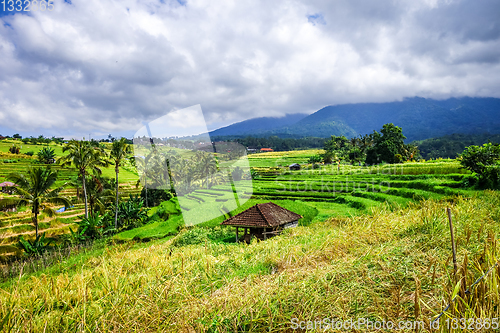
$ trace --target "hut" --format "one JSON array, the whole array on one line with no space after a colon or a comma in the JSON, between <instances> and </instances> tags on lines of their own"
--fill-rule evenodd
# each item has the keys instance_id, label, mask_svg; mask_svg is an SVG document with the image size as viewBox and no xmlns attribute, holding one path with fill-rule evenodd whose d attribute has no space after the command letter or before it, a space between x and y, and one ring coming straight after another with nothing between
<instances>
[{"instance_id":1,"label":"hut","mask_svg":"<svg viewBox=\"0 0 500 333\"><path fill-rule=\"evenodd\" d=\"M15 187L19 185L16 184L11 182L6 181L1 183L0 184L0 191L4 193L12 194L14 190Z\"/></svg>"},{"instance_id":2,"label":"hut","mask_svg":"<svg viewBox=\"0 0 500 333\"><path fill-rule=\"evenodd\" d=\"M239 241L239 228L244 229L242 239L249 244L252 236L254 236L262 240L280 234L283 229L298 226L298 221L302 216L279 206L271 202L266 203L257 204L238 214L222 222L221 225L224 225L236 227L236 241Z\"/></svg>"},{"instance_id":3,"label":"hut","mask_svg":"<svg viewBox=\"0 0 500 333\"><path fill-rule=\"evenodd\" d=\"M289 165L289 170L300 170L301 168L300 164L296 163L292 163L294 164Z\"/></svg>"}]
</instances>

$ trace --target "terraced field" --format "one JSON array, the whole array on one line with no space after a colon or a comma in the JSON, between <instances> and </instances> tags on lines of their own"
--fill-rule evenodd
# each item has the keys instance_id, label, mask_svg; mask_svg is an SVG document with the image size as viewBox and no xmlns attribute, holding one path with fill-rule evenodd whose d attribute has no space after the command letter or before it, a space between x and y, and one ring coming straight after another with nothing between
<instances>
[{"instance_id":1,"label":"terraced field","mask_svg":"<svg viewBox=\"0 0 500 333\"><path fill-rule=\"evenodd\" d=\"M238 213L257 203L272 201L304 216L300 223L306 225L312 222L323 221L332 216L351 216L371 213L373 208L385 205L390 209L407 206L410 202L431 199L441 200L459 196L472 196L477 192L462 188L462 180L469 175L455 160L442 160L370 167L346 165L317 165L316 168L306 162L312 156L319 154L320 150L299 151L252 154L247 157L255 175L252 183L243 181L235 183L234 189L229 185L219 185L195 191L178 199L183 212L183 218L157 222L119 236L122 239L130 239L142 235L147 239L153 234L157 239L172 234L180 224L191 225L216 226L228 217ZM34 228L31 224L29 211L13 213L0 213L0 253L15 255L16 250L13 246L22 234L26 238L34 237ZM62 193L75 199L75 204L73 208L52 218L41 217L40 231L46 232L49 237L68 232L71 225L80 219L83 212L83 203L76 201L76 190L68 186ZM136 186L137 174L129 164L120 170L120 192L122 196L139 193ZM0 163L0 182L11 172L21 172L36 160L27 156L21 156L13 163ZM76 177L76 171L72 168L63 168L58 165L53 165L59 174L58 185L63 185ZM302 170L290 171L287 166L292 163L302 164ZM103 175L114 178L113 167L103 168Z\"/></svg>"},{"instance_id":2,"label":"terraced field","mask_svg":"<svg viewBox=\"0 0 500 333\"><path fill-rule=\"evenodd\" d=\"M84 213L84 205L82 200L77 200L76 195L77 190L69 184L78 176L76 170L72 167L62 167L55 163L50 167L58 173L58 179L55 186L64 186L63 195L72 199L73 207L51 218L41 215L39 222L39 232L46 232L47 237L52 237L67 233L74 222L79 221ZM16 212L0 212L0 262L9 260L18 254L18 249L14 246L18 241L21 235L26 239L34 238L35 228L31 222L30 213L25 207ZM8 173L24 173L31 165L38 166L36 157L20 154L11 154L7 152L13 142L0 142L0 183L6 181ZM135 188L138 177L134 170L129 164L120 169L120 196L125 197L138 194L141 188ZM43 145L23 145L22 152L32 151L36 152L45 146ZM103 176L113 178L115 177L114 167L110 166L102 169ZM55 149L58 156L62 156L62 146L51 144L50 147ZM8 197L8 194L0 193L0 198ZM61 208L58 206L53 209Z\"/></svg>"},{"instance_id":3,"label":"terraced field","mask_svg":"<svg viewBox=\"0 0 500 333\"><path fill-rule=\"evenodd\" d=\"M424 163L411 163L370 167L343 165L339 167L327 165L315 169L306 164L308 157L315 154L319 151L304 151L300 152L284 152L249 155L250 164L258 173L250 187L248 182L235 182L235 191L228 185L213 186L209 189L200 189L178 199L183 212L185 225L217 226L225 219L240 212L257 203L272 201L284 207L297 212L305 217L299 222L304 225L337 216L351 216L371 213L373 208L384 205L389 209L398 209L406 206L410 203L427 199L448 200L458 196L469 197L475 195L477 191L464 189L462 185L463 178L468 177L468 172L460 168L458 162L454 160L429 161ZM282 165L276 165L276 159L302 163L304 169L292 172ZM139 231L126 234L128 239L143 232ZM274 165L268 168L261 165Z\"/></svg>"}]
</instances>

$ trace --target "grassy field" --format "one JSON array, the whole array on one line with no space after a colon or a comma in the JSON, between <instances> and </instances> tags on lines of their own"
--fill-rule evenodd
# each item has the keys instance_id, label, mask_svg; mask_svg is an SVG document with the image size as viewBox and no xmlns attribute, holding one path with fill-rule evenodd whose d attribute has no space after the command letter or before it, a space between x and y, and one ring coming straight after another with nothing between
<instances>
[{"instance_id":1,"label":"grassy field","mask_svg":"<svg viewBox=\"0 0 500 333\"><path fill-rule=\"evenodd\" d=\"M444 208L451 207L455 223L460 275L468 286L494 262L500 215L500 198L496 192L486 192L471 198L457 197L452 201L425 200L394 211L386 205L375 207L373 213L349 217L329 218L324 222L291 229L282 236L249 244L206 242L197 245L175 246L175 239L159 240L149 243L125 244L83 253L34 274L24 275L1 285L0 312L4 325L16 331L130 331L153 332L163 331L182 332L291 331L294 323L327 318L338 321L366 319L373 321L420 321L426 324L447 305L454 288L448 232ZM481 282L475 292L464 298L449 315L455 317L474 318L478 316L498 317L498 286L499 270L495 271ZM444 319L440 331L446 331Z\"/></svg>"},{"instance_id":2,"label":"grassy field","mask_svg":"<svg viewBox=\"0 0 500 333\"><path fill-rule=\"evenodd\" d=\"M171 214L167 221L156 216L159 207L149 210L151 224L115 235L107 244L74 251L72 255L54 254L31 264L29 272L19 271L0 285L0 330L25 331L44 331L230 332L295 331L296 324L317 325L319 320L339 321L358 320L422 323L420 331L408 326L400 332L429 332L430 319L440 313L456 294L458 299L442 319L438 331L448 332L446 318L497 318L500 314L499 278L500 269L496 268L467 295L464 291L497 260L497 240L500 229L500 195L495 191L479 191L461 186L470 175L454 159L369 167L346 165L322 165L316 169L306 161L320 150L249 154L249 162L256 174L251 187L246 182L234 183L239 192L237 203L231 185L219 185L197 190L178 199L182 214ZM236 243L233 229L218 226L223 220L255 204L271 201L302 215L299 226L266 241L253 240L250 244ZM0 232L4 231L4 252L12 251L16 235L30 232L28 211L0 216ZM458 271L454 276L446 211L448 207L452 209L458 257ZM81 210L80 205L54 220L44 220L46 230L66 228ZM129 166L121 174L124 189L132 189L137 177ZM292 163L302 163L302 170L292 172L286 167ZM30 163L21 159L16 165L21 170ZM184 227L197 220L206 221L189 228ZM0 163L0 178L6 167ZM357 331L378 331L360 327ZM473 331L458 328L456 332Z\"/></svg>"}]
</instances>

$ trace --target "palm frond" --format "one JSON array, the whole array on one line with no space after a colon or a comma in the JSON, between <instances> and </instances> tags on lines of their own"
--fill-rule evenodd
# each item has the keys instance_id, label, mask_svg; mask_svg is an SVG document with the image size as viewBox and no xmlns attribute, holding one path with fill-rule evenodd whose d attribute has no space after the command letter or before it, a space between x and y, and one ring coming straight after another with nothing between
<instances>
[{"instance_id":1,"label":"palm frond","mask_svg":"<svg viewBox=\"0 0 500 333\"><path fill-rule=\"evenodd\" d=\"M47 196L46 201L54 204L61 204L65 206L65 208L69 208L71 206L71 202L68 198L60 196L56 196L58 197L48 197Z\"/></svg>"},{"instance_id":2,"label":"palm frond","mask_svg":"<svg viewBox=\"0 0 500 333\"><path fill-rule=\"evenodd\" d=\"M0 209L1 209L20 206L25 205L28 203L27 200L23 199L24 198L8 197L10 198L6 198L0 199Z\"/></svg>"},{"instance_id":3,"label":"palm frond","mask_svg":"<svg viewBox=\"0 0 500 333\"><path fill-rule=\"evenodd\" d=\"M44 207L43 211L47 216L52 217L56 215L56 211L53 209L47 206L45 207Z\"/></svg>"},{"instance_id":4,"label":"palm frond","mask_svg":"<svg viewBox=\"0 0 500 333\"><path fill-rule=\"evenodd\" d=\"M17 173L10 173L7 177L7 179L13 182L17 185L21 187L27 187L29 184L28 180L26 178L23 174Z\"/></svg>"}]
</instances>

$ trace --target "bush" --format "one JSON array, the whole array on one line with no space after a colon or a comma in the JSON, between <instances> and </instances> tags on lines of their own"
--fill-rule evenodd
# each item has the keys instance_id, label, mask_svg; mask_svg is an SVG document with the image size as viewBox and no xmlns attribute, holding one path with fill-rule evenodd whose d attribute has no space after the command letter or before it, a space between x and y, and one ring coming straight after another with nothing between
<instances>
[{"instance_id":1,"label":"bush","mask_svg":"<svg viewBox=\"0 0 500 333\"><path fill-rule=\"evenodd\" d=\"M153 215L149 218L149 221L156 221L161 220L166 221L173 215L177 215L181 213L180 208L178 202L176 198L172 198L171 200L165 201L160 204L157 208Z\"/></svg>"},{"instance_id":2,"label":"bush","mask_svg":"<svg viewBox=\"0 0 500 333\"><path fill-rule=\"evenodd\" d=\"M143 207L144 202L141 198L130 195L129 200L119 203L118 208L118 231L129 230L144 225L148 217L147 213L147 209ZM112 224L110 227L114 227L114 213L113 215ZM109 223L109 219L105 221Z\"/></svg>"},{"instance_id":3,"label":"bush","mask_svg":"<svg viewBox=\"0 0 500 333\"><path fill-rule=\"evenodd\" d=\"M173 241L172 246L182 246L191 245L202 244L206 242L235 242L235 233L232 227L227 227L217 226L213 228L195 227L182 231Z\"/></svg>"},{"instance_id":4,"label":"bush","mask_svg":"<svg viewBox=\"0 0 500 333\"><path fill-rule=\"evenodd\" d=\"M78 226L77 234L78 239L82 241L90 239L93 240L102 237L103 233L103 217L98 214L93 214L87 218L83 218L81 221L77 222Z\"/></svg>"},{"instance_id":5,"label":"bush","mask_svg":"<svg viewBox=\"0 0 500 333\"><path fill-rule=\"evenodd\" d=\"M33 151L29 151L24 154L28 156L33 156L34 154L34 152Z\"/></svg>"},{"instance_id":6,"label":"bush","mask_svg":"<svg viewBox=\"0 0 500 333\"><path fill-rule=\"evenodd\" d=\"M242 179L243 171L239 166L232 172L233 181L240 181Z\"/></svg>"},{"instance_id":7,"label":"bush","mask_svg":"<svg viewBox=\"0 0 500 333\"><path fill-rule=\"evenodd\" d=\"M208 236L211 231L207 228L199 227L195 227L186 230L182 232L176 237L172 243L173 246L182 246L200 244L204 243L210 240Z\"/></svg>"},{"instance_id":8,"label":"bush","mask_svg":"<svg viewBox=\"0 0 500 333\"><path fill-rule=\"evenodd\" d=\"M147 189L147 207L152 207L160 205L162 202L167 201L174 197L176 195L172 193L171 194L170 190L160 189ZM146 205L146 189L144 186L141 191L140 198L143 199L143 200Z\"/></svg>"},{"instance_id":9,"label":"bush","mask_svg":"<svg viewBox=\"0 0 500 333\"><path fill-rule=\"evenodd\" d=\"M35 240L31 241L29 240L25 240L23 236L20 236L18 246L25 251L25 255L32 256L37 256L42 254L46 252L53 240L51 239L46 240L45 233L38 235Z\"/></svg>"},{"instance_id":10,"label":"bush","mask_svg":"<svg viewBox=\"0 0 500 333\"><path fill-rule=\"evenodd\" d=\"M15 145L14 145L9 148L9 152L13 154L19 154L20 152L20 148Z\"/></svg>"},{"instance_id":11,"label":"bush","mask_svg":"<svg viewBox=\"0 0 500 333\"><path fill-rule=\"evenodd\" d=\"M498 187L500 183L500 144L487 143L481 146L469 146L459 157L462 167L471 171L477 175L479 185L485 187Z\"/></svg>"}]
</instances>

